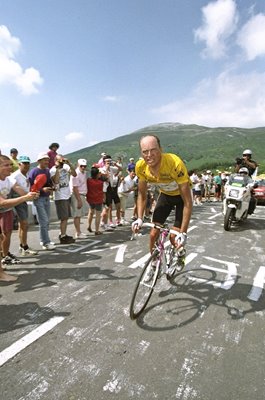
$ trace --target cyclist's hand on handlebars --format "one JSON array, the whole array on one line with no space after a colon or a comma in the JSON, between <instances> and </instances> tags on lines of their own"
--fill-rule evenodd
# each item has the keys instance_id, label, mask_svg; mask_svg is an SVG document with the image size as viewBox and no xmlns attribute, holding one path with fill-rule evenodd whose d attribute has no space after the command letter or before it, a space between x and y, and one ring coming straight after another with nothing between
<instances>
[{"instance_id":1,"label":"cyclist's hand on handlebars","mask_svg":"<svg viewBox=\"0 0 265 400\"><path fill-rule=\"evenodd\" d=\"M136 233L138 232L141 227L143 223L143 220L140 218L139 218L133 222L131 227L133 232Z\"/></svg>"},{"instance_id":2,"label":"cyclist's hand on handlebars","mask_svg":"<svg viewBox=\"0 0 265 400\"><path fill-rule=\"evenodd\" d=\"M187 241L187 234L183 232L182 233L178 233L175 238L176 247L177 249L181 247L184 247Z\"/></svg>"}]
</instances>

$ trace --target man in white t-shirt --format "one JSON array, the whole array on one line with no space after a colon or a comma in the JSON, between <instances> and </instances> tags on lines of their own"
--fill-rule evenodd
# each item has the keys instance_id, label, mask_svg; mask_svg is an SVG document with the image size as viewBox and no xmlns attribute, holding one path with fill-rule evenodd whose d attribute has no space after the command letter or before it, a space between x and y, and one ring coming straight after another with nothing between
<instances>
[{"instance_id":1,"label":"man in white t-shirt","mask_svg":"<svg viewBox=\"0 0 265 400\"><path fill-rule=\"evenodd\" d=\"M66 234L68 220L71 215L71 201L70 176L76 177L77 175L74 167L69 160L64 157L60 154L57 154L55 158L55 164L50 170L51 178L55 186L55 190L54 197L57 214L58 218L60 221L60 232L59 239L61 244L69 244L75 242L74 238Z\"/></svg>"},{"instance_id":2,"label":"man in white t-shirt","mask_svg":"<svg viewBox=\"0 0 265 400\"><path fill-rule=\"evenodd\" d=\"M87 189L87 177L86 173L87 161L84 159L79 159L76 170L76 176L70 176L70 186L72 195L71 196L71 204L74 221L75 231L76 229L75 239L81 239L88 236L86 234L81 232L81 217L87 215L88 211L88 204L86 199Z\"/></svg>"},{"instance_id":3,"label":"man in white t-shirt","mask_svg":"<svg viewBox=\"0 0 265 400\"><path fill-rule=\"evenodd\" d=\"M126 202L128 197L130 193L134 192L137 188L137 182L135 178L136 176L134 169L124 178L120 178L121 182L118 188L118 195L120 199L121 209L121 224L124 225L129 224L129 222L127 222L125 218Z\"/></svg>"},{"instance_id":4,"label":"man in white t-shirt","mask_svg":"<svg viewBox=\"0 0 265 400\"><path fill-rule=\"evenodd\" d=\"M106 206L108 210L109 214L109 226L113 228L117 226L112 220L112 203L114 202L116 209L117 225L120 225L120 200L118 194L119 174L122 170L122 167L112 160L110 155L106 155L104 158L104 167L100 169L101 174L107 178L109 183L107 187L106 194Z\"/></svg>"},{"instance_id":5,"label":"man in white t-shirt","mask_svg":"<svg viewBox=\"0 0 265 400\"><path fill-rule=\"evenodd\" d=\"M19 251L22 256L33 255L37 255L38 251L34 250L29 247L27 242L28 224L28 206L27 201L16 206L15 207L19 222L19 227L18 231L20 243L19 247ZM30 191L30 185L28 176L30 167L30 157L23 155L18 158L19 169L11 174L11 178L14 178L18 185L27 193ZM13 193L13 197L18 197L14 191Z\"/></svg>"},{"instance_id":6,"label":"man in white t-shirt","mask_svg":"<svg viewBox=\"0 0 265 400\"><path fill-rule=\"evenodd\" d=\"M13 225L13 207L26 201L37 199L40 194L31 192L27 193L20 187L14 179L10 177L12 166L10 159L4 155L0 155L0 246L3 257L3 259L0 258L1 265L0 266L0 281L11 281L17 279L7 274L3 271L2 265L10 265L21 263L21 260L17 259L14 255L9 252L10 243ZM19 198L10 198L10 193L12 189L19 194Z\"/></svg>"}]
</instances>

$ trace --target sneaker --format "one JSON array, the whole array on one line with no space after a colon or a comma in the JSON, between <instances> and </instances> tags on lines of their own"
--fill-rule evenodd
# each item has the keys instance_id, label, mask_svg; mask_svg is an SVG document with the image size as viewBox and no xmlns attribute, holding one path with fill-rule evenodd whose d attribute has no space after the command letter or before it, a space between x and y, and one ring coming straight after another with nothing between
<instances>
[{"instance_id":1,"label":"sneaker","mask_svg":"<svg viewBox=\"0 0 265 400\"><path fill-rule=\"evenodd\" d=\"M28 247L29 248L25 249L22 246L21 248L20 246L19 251L21 254L21 256L27 256L34 255L38 255L38 251L35 250Z\"/></svg>"},{"instance_id":2,"label":"sneaker","mask_svg":"<svg viewBox=\"0 0 265 400\"><path fill-rule=\"evenodd\" d=\"M177 264L176 269L179 273L185 266L185 261L186 251L183 247L181 248L177 251Z\"/></svg>"},{"instance_id":3,"label":"sneaker","mask_svg":"<svg viewBox=\"0 0 265 400\"><path fill-rule=\"evenodd\" d=\"M116 221L116 226L122 226L123 225L121 221L119 220Z\"/></svg>"},{"instance_id":4,"label":"sneaker","mask_svg":"<svg viewBox=\"0 0 265 400\"><path fill-rule=\"evenodd\" d=\"M88 235L84 233L75 233L75 239L83 239L88 237Z\"/></svg>"},{"instance_id":5,"label":"sneaker","mask_svg":"<svg viewBox=\"0 0 265 400\"><path fill-rule=\"evenodd\" d=\"M60 235L60 244L68 244L75 243L75 239L71 236L66 235L62 237Z\"/></svg>"},{"instance_id":6,"label":"sneaker","mask_svg":"<svg viewBox=\"0 0 265 400\"><path fill-rule=\"evenodd\" d=\"M149 265L146 271L144 279L144 282L149 282L152 278L155 272L157 263L157 259L156 259L152 260L152 261L151 265ZM160 278L160 272L158 275L158 278Z\"/></svg>"},{"instance_id":7,"label":"sneaker","mask_svg":"<svg viewBox=\"0 0 265 400\"><path fill-rule=\"evenodd\" d=\"M144 283L147 283L151 281L153 277L154 273L155 270L153 265L149 265L144 276Z\"/></svg>"},{"instance_id":8,"label":"sneaker","mask_svg":"<svg viewBox=\"0 0 265 400\"><path fill-rule=\"evenodd\" d=\"M124 219L123 219L119 222L123 225L126 226L126 225L130 225L130 223Z\"/></svg>"},{"instance_id":9,"label":"sneaker","mask_svg":"<svg viewBox=\"0 0 265 400\"><path fill-rule=\"evenodd\" d=\"M132 221L136 221L137 219L137 217L133 216L131 218Z\"/></svg>"},{"instance_id":10,"label":"sneaker","mask_svg":"<svg viewBox=\"0 0 265 400\"><path fill-rule=\"evenodd\" d=\"M14 264L22 264L22 261L19 259L13 254L9 252L8 252L7 256L11 258L13 262L11 263Z\"/></svg>"},{"instance_id":11,"label":"sneaker","mask_svg":"<svg viewBox=\"0 0 265 400\"><path fill-rule=\"evenodd\" d=\"M113 229L110 225L105 224L104 226L104 230L109 232L113 232L114 231L114 227Z\"/></svg>"},{"instance_id":12,"label":"sneaker","mask_svg":"<svg viewBox=\"0 0 265 400\"><path fill-rule=\"evenodd\" d=\"M55 245L55 243L54 242L50 242L51 245ZM41 240L40 245L43 246L43 242Z\"/></svg>"},{"instance_id":13,"label":"sneaker","mask_svg":"<svg viewBox=\"0 0 265 400\"><path fill-rule=\"evenodd\" d=\"M111 222L109 223L109 227L114 228L116 228L117 225L115 223Z\"/></svg>"},{"instance_id":14,"label":"sneaker","mask_svg":"<svg viewBox=\"0 0 265 400\"><path fill-rule=\"evenodd\" d=\"M17 263L12 259L12 258L7 255L8 256L6 256L3 258L2 258L1 262L3 266L6 265L13 265Z\"/></svg>"},{"instance_id":15,"label":"sneaker","mask_svg":"<svg viewBox=\"0 0 265 400\"><path fill-rule=\"evenodd\" d=\"M47 244L42 246L43 250L54 250L56 247L54 243L52 242L48 243Z\"/></svg>"},{"instance_id":16,"label":"sneaker","mask_svg":"<svg viewBox=\"0 0 265 400\"><path fill-rule=\"evenodd\" d=\"M174 274L177 269L176 266L176 262L173 261L173 265L172 263L167 269L167 276L170 278L172 278Z\"/></svg>"}]
</instances>

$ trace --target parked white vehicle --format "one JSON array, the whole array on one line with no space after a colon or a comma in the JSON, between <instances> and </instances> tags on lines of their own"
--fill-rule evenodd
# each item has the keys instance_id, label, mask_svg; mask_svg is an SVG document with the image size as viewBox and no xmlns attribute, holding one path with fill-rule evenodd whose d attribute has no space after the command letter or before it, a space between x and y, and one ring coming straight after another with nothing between
<instances>
[{"instance_id":1,"label":"parked white vehicle","mask_svg":"<svg viewBox=\"0 0 265 400\"><path fill-rule=\"evenodd\" d=\"M230 177L224 188L223 212L224 216L224 229L228 232L231 228L232 224L246 219L248 215L251 198L251 191L253 187L254 183L248 175L244 174L235 174L230 176Z\"/></svg>"}]
</instances>

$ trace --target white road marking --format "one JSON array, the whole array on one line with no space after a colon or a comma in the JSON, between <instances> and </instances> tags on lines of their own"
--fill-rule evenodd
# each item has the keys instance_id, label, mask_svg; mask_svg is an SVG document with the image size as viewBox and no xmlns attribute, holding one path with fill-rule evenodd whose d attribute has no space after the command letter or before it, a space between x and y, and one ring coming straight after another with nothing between
<instances>
[{"instance_id":1,"label":"white road marking","mask_svg":"<svg viewBox=\"0 0 265 400\"><path fill-rule=\"evenodd\" d=\"M50 319L35 329L31 332L20 339L11 345L0 353L0 366L4 365L5 363L16 355L35 341L52 329L64 320L64 317L58 316Z\"/></svg>"},{"instance_id":2,"label":"white road marking","mask_svg":"<svg viewBox=\"0 0 265 400\"><path fill-rule=\"evenodd\" d=\"M130 268L134 269L138 267L143 266L143 265L147 260L150 256L150 253L149 253L145 255L130 265L129 266L128 268Z\"/></svg>"},{"instance_id":3,"label":"white road marking","mask_svg":"<svg viewBox=\"0 0 265 400\"><path fill-rule=\"evenodd\" d=\"M116 252L115 262L118 263L122 263L124 260L124 254L127 247L126 243L121 245L117 247L119 247L117 253Z\"/></svg>"},{"instance_id":4,"label":"white road marking","mask_svg":"<svg viewBox=\"0 0 265 400\"><path fill-rule=\"evenodd\" d=\"M90 240L83 245L80 245L77 243L72 244L69 248L60 247L60 251L62 251L68 253L73 253L80 252L88 247L90 247L99 243L100 243L100 240ZM83 252L82 254L84 254Z\"/></svg>"},{"instance_id":5,"label":"white road marking","mask_svg":"<svg viewBox=\"0 0 265 400\"><path fill-rule=\"evenodd\" d=\"M193 226L188 229L188 233L197 228L199 228L195 225Z\"/></svg>"},{"instance_id":6,"label":"white road marking","mask_svg":"<svg viewBox=\"0 0 265 400\"><path fill-rule=\"evenodd\" d=\"M214 215L212 215L212 216L208 218L210 220L215 218L223 214L222 213L221 211L220 213L218 213Z\"/></svg>"},{"instance_id":7,"label":"white road marking","mask_svg":"<svg viewBox=\"0 0 265 400\"><path fill-rule=\"evenodd\" d=\"M194 276L189 275L189 279L196 282L204 283L209 285L209 284L215 287L219 287L225 290L229 290L235 283L237 275L237 267L235 266L239 265L232 262L228 262L210 257L203 257L209 260L218 263L223 264L228 267L227 268L227 269L218 268L211 266L210 266L203 264L200 265L200 268L219 272L227 274L226 275L224 281L220 282L217 282L212 280L208 280L203 278L199 278Z\"/></svg>"},{"instance_id":8,"label":"white road marking","mask_svg":"<svg viewBox=\"0 0 265 400\"><path fill-rule=\"evenodd\" d=\"M254 301L258 301L262 293L265 281L265 266L261 266L258 271L253 281L253 285L251 290L247 297L249 297L247 298Z\"/></svg>"}]
</instances>

